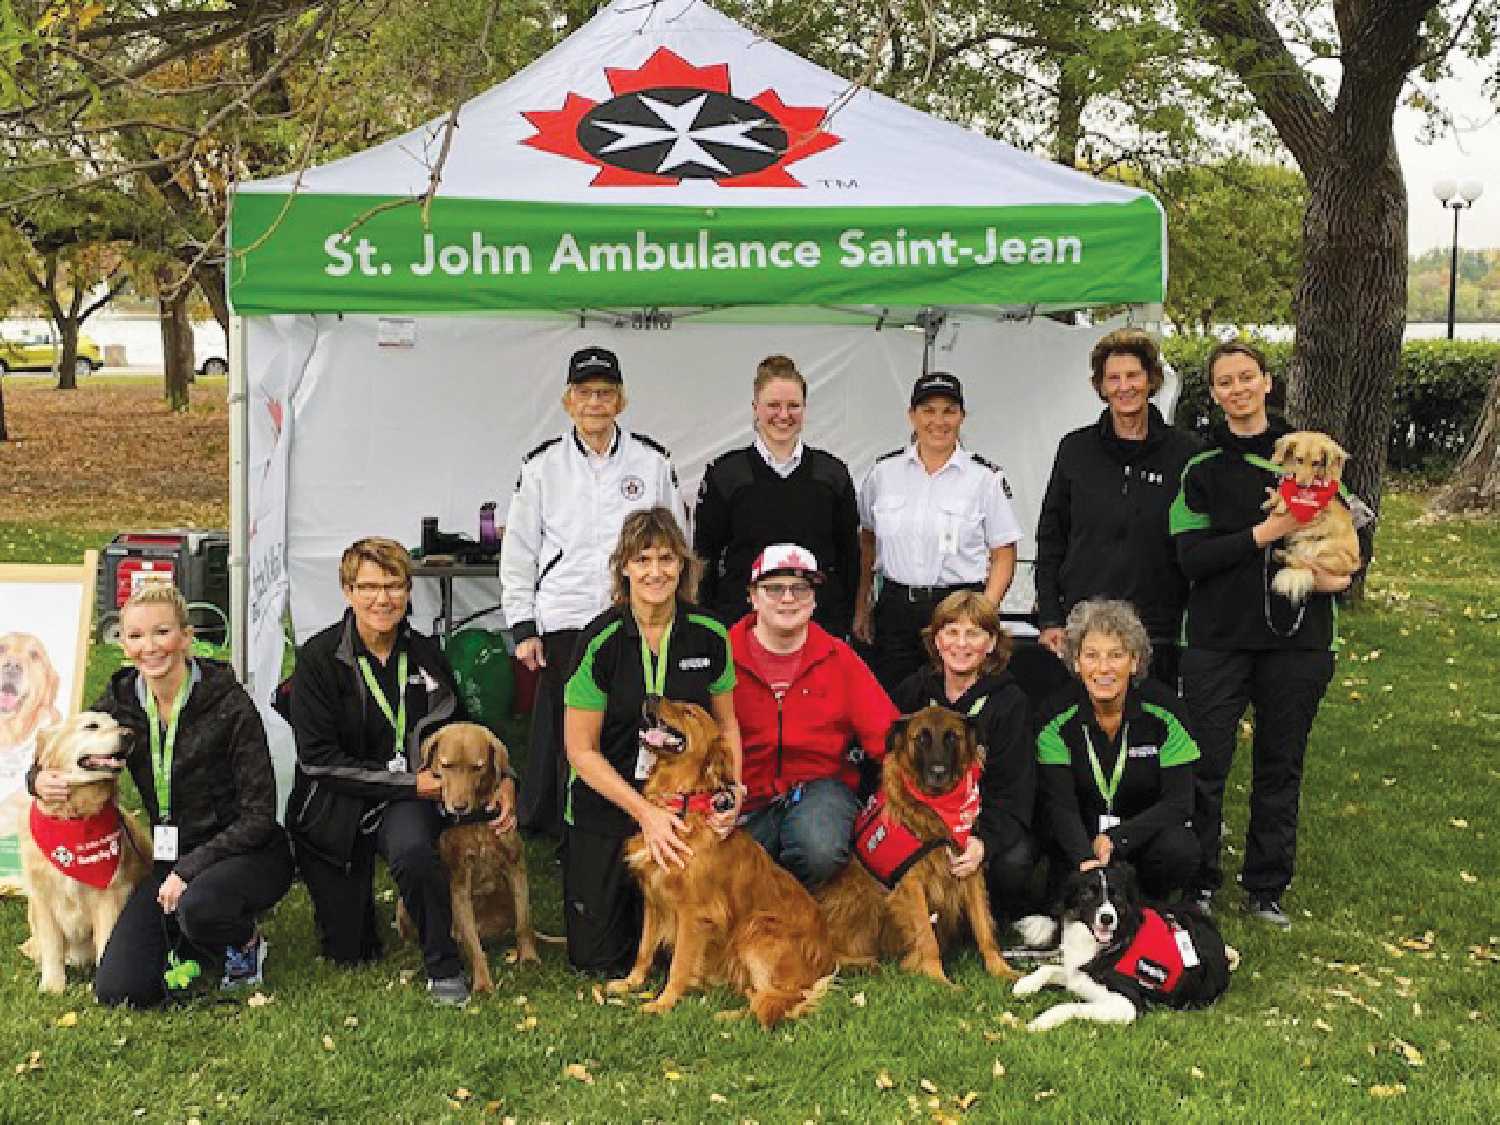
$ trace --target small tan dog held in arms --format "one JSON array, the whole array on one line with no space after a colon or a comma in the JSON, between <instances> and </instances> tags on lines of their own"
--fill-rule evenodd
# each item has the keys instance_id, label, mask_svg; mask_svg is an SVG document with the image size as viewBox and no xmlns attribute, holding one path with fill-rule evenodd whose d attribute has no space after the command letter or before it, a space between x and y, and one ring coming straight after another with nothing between
<instances>
[{"instance_id":1,"label":"small tan dog held in arms","mask_svg":"<svg viewBox=\"0 0 1500 1125\"><path fill-rule=\"evenodd\" d=\"M121 745L123 730L111 716L87 711L42 731L36 735L36 763L40 769L59 771L70 785L68 799L59 803L35 800L18 828L31 938L23 949L41 969L40 991L62 992L66 983L66 965L89 967L98 963L128 897L150 868L151 842L135 819L117 808L117 779L124 766Z\"/></svg>"},{"instance_id":2,"label":"small tan dog held in arms","mask_svg":"<svg viewBox=\"0 0 1500 1125\"><path fill-rule=\"evenodd\" d=\"M486 728L474 723L453 723L432 734L422 745L422 766L440 782L442 808L453 817L475 816L479 819L445 828L437 846L449 874L454 937L467 957L475 993L491 992L494 986L483 943L514 931L519 960L524 963L540 963L530 916L529 887L521 838L515 828L498 837L483 814L491 807L504 772L510 768L506 745ZM416 940L416 930L403 904L397 910L398 930L407 940Z\"/></svg>"},{"instance_id":3,"label":"small tan dog held in arms","mask_svg":"<svg viewBox=\"0 0 1500 1125\"><path fill-rule=\"evenodd\" d=\"M642 1006L645 1013L663 1013L674 1007L688 989L724 984L748 997L750 1011L765 1029L809 1013L826 991L835 967L823 919L811 895L745 831L737 828L722 838L708 820L727 796L732 808L730 755L710 714L698 705L651 699L643 716L642 745L656 757L643 789L646 798L675 812L687 827L680 837L693 849L684 866L663 868L655 862L642 835L633 836L626 845L625 860L646 898L638 957L629 975L607 985L612 994L641 989L660 947L671 947L672 958L665 986L656 1000Z\"/></svg>"},{"instance_id":4,"label":"small tan dog held in arms","mask_svg":"<svg viewBox=\"0 0 1500 1125\"><path fill-rule=\"evenodd\" d=\"M1337 494L1347 453L1327 435L1314 431L1297 431L1285 435L1277 441L1272 460L1284 473L1281 487L1266 501L1265 510L1278 516L1289 511L1299 519L1299 526L1289 534L1275 556L1283 565L1272 581L1272 588L1294 604L1303 602L1313 592L1316 579L1315 568L1340 577L1354 574L1360 566L1359 544L1350 511Z\"/></svg>"},{"instance_id":5,"label":"small tan dog held in arms","mask_svg":"<svg viewBox=\"0 0 1500 1125\"><path fill-rule=\"evenodd\" d=\"M978 781L984 754L967 720L944 707L930 706L892 724L882 765L882 788L855 823L855 858L816 893L831 932L839 965L869 967L886 958L899 958L902 967L948 985L940 950L956 936L961 922L966 920L989 974L1006 980L1018 977L998 948L982 869L960 878L951 872L950 847L962 851L979 808Z\"/></svg>"}]
</instances>

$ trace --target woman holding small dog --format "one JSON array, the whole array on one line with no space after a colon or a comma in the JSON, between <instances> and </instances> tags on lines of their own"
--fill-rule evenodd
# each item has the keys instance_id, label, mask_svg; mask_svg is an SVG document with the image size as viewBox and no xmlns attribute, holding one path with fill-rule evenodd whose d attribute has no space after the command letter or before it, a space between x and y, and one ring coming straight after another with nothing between
<instances>
[{"instance_id":1,"label":"woman holding small dog","mask_svg":"<svg viewBox=\"0 0 1500 1125\"><path fill-rule=\"evenodd\" d=\"M1209 448L1187 464L1170 519L1180 561L1191 583L1184 624L1186 647L1181 663L1182 691L1202 748L1193 818L1201 845L1202 867L1196 881L1196 897L1206 908L1224 879L1220 860L1223 796L1240 722L1248 706L1254 708L1253 771L1249 826L1241 880L1251 914L1282 929L1291 925L1280 901L1292 881L1303 761L1312 725L1333 672L1337 622L1333 596L1349 587L1350 577L1316 571L1313 595L1296 607L1271 589L1277 567L1273 549L1299 525L1292 513L1266 515L1267 497L1279 483L1279 471L1268 461L1289 426L1267 414L1267 398L1273 385L1262 353L1249 344L1231 340L1217 345L1207 357L1211 394L1226 418L1213 429Z\"/></svg>"},{"instance_id":2,"label":"woman holding small dog","mask_svg":"<svg viewBox=\"0 0 1500 1125\"><path fill-rule=\"evenodd\" d=\"M103 1004L148 1007L162 1004L169 994L163 977L171 955L197 962L205 979L230 987L260 983L267 947L255 920L283 897L292 882L293 864L285 835L276 821L276 785L261 717L227 664L191 657L192 632L187 605L175 586L147 586L130 597L121 611L121 645L132 666L117 671L93 710L107 713L135 736L122 765L130 771L153 829L153 871L134 889L112 933L95 977L95 996ZM68 785L57 771L41 770L34 776L33 791L45 801L66 800Z\"/></svg>"},{"instance_id":3,"label":"woman holding small dog","mask_svg":"<svg viewBox=\"0 0 1500 1125\"><path fill-rule=\"evenodd\" d=\"M980 783L982 805L965 852L952 858L952 874L960 878L984 867L991 911L997 918L1025 914L1027 887L1039 855L1031 824L1036 800L1036 766L1030 702L1007 668L1012 642L1000 623L995 607L980 592L958 591L940 602L923 637L932 663L903 681L892 697L901 714L911 714L929 705L944 707L970 719L984 749L984 765Z\"/></svg>"},{"instance_id":4,"label":"woman holding small dog","mask_svg":"<svg viewBox=\"0 0 1500 1125\"><path fill-rule=\"evenodd\" d=\"M710 712L728 746L736 780L714 822L727 831L734 823L742 796L740 740L733 704L735 672L724 627L714 618L693 608L699 565L672 510L656 506L627 515L609 563L614 605L588 624L578 639L576 669L565 687L564 738L571 774L567 797L563 889L568 958L575 969L621 975L632 967L640 936L643 899L622 858L628 840L639 831L653 860L662 867L680 867L691 851L682 837L686 827L679 814L644 797L641 790L655 759L640 737L649 699L668 699L700 705Z\"/></svg>"},{"instance_id":5,"label":"woman holding small dog","mask_svg":"<svg viewBox=\"0 0 1500 1125\"><path fill-rule=\"evenodd\" d=\"M381 944L372 886L376 856L383 856L419 936L431 999L441 1005L462 1006L470 990L453 933L449 878L436 844L446 824L437 805L441 784L419 769L422 741L442 726L466 718L450 665L436 641L411 629L407 623L412 562L404 547L390 539L371 537L354 542L341 557L338 576L349 608L341 620L308 639L300 649L292 683L290 709L298 760L286 819L311 899L324 956L338 965L352 965L380 958ZM500 783L493 824L498 833L514 826L515 782L513 774Z\"/></svg>"},{"instance_id":6,"label":"woman holding small dog","mask_svg":"<svg viewBox=\"0 0 1500 1125\"><path fill-rule=\"evenodd\" d=\"M857 764L849 752L851 744L876 761L884 755L886 735L898 713L869 669L847 644L829 634L813 620L821 572L813 552L792 543L768 545L751 564L749 592L752 614L741 619L730 632L737 679L734 702L744 748L746 829L772 857L808 888L816 888L837 874L850 859L851 833L859 809Z\"/></svg>"},{"instance_id":7,"label":"woman holding small dog","mask_svg":"<svg viewBox=\"0 0 1500 1125\"><path fill-rule=\"evenodd\" d=\"M1200 753L1183 720L1180 701L1169 688L1145 677L1152 657L1148 633L1132 606L1122 601L1096 599L1080 602L1069 614L1066 627L1068 661L1077 679L1047 707L1035 744L1054 854L1062 863L1053 870L1055 885L1066 871L1087 871L1119 859L1133 863L1146 896L1160 900L1188 886L1198 868L1198 842L1188 822L1193 810L1193 765Z\"/></svg>"}]
</instances>

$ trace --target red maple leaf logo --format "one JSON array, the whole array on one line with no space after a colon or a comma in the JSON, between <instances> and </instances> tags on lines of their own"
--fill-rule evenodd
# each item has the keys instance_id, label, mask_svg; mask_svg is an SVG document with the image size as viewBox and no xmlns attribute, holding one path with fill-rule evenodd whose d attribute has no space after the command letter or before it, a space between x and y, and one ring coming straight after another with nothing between
<instances>
[{"instance_id":1,"label":"red maple leaf logo","mask_svg":"<svg viewBox=\"0 0 1500 1125\"><path fill-rule=\"evenodd\" d=\"M612 97L602 103L569 91L561 109L532 111L522 114L537 131L521 143L599 168L590 186L671 186L688 179L709 179L725 187L802 187L802 183L788 172L787 166L840 143L840 138L824 129L825 109L818 106L789 106L769 87L748 100L732 95L728 63L697 68L664 46L656 51L638 69L604 68Z\"/></svg>"}]
</instances>

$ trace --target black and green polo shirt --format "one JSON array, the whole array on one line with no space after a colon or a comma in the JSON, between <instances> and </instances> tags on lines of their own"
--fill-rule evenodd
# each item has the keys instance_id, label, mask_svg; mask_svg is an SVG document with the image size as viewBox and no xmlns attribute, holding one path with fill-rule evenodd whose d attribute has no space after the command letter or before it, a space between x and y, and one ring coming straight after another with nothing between
<instances>
[{"instance_id":1,"label":"black and green polo shirt","mask_svg":"<svg viewBox=\"0 0 1500 1125\"><path fill-rule=\"evenodd\" d=\"M1037 758L1052 810L1053 834L1058 845L1071 860L1087 856L1102 813L1111 812L1123 822L1119 834L1142 839L1167 826L1152 816L1162 802L1165 770L1188 766L1201 756L1179 713L1182 704L1170 689L1149 679L1129 690L1120 729L1112 739L1097 724L1092 704L1080 683L1055 701L1044 716L1037 739ZM1113 780L1117 766L1121 771L1111 810L1095 776L1089 753L1091 745L1106 783ZM1126 756L1124 766L1118 766L1121 753Z\"/></svg>"},{"instance_id":2,"label":"black and green polo shirt","mask_svg":"<svg viewBox=\"0 0 1500 1125\"><path fill-rule=\"evenodd\" d=\"M635 779L639 724L647 689L640 631L628 606L614 606L593 620L577 640L578 665L567 683L564 698L566 707L604 713L599 750L623 779L639 788L642 783ZM708 708L712 697L732 692L736 681L727 631L719 621L679 601L669 638L663 697ZM610 836L628 836L638 829L632 817L571 773L565 820L581 829Z\"/></svg>"}]
</instances>

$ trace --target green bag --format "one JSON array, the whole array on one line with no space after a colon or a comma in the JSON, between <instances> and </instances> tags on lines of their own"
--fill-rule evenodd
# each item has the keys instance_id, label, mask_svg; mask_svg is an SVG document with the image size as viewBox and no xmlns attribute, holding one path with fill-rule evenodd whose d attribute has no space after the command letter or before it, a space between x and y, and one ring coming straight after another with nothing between
<instances>
[{"instance_id":1,"label":"green bag","mask_svg":"<svg viewBox=\"0 0 1500 1125\"><path fill-rule=\"evenodd\" d=\"M501 723L510 716L515 690L515 680L512 659L501 632L468 627L456 633L449 640L445 651L455 675L462 700L471 720L485 726L497 735L501 734Z\"/></svg>"}]
</instances>

